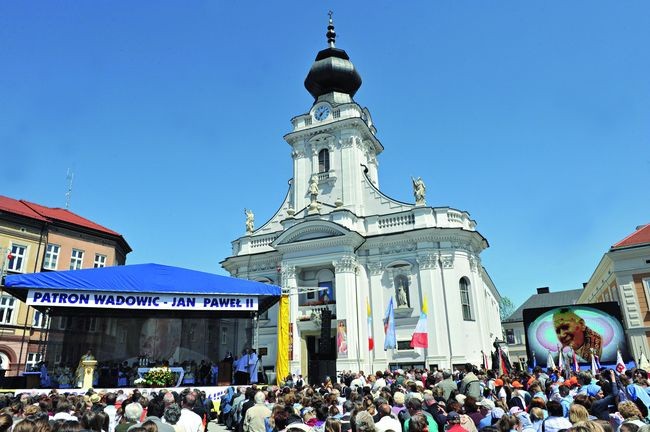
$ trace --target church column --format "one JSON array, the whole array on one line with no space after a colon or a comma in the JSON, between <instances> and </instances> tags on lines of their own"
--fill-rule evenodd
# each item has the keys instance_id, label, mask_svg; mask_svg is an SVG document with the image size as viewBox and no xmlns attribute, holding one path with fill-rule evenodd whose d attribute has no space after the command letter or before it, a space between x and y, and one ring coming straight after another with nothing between
<instances>
[{"instance_id":1,"label":"church column","mask_svg":"<svg viewBox=\"0 0 650 432\"><path fill-rule=\"evenodd\" d=\"M347 327L347 358L337 358L336 365L337 370L359 370L361 367L361 348L360 341L365 334L367 339L367 332L360 328L358 317L360 300L357 291L356 274L357 262L354 256L350 255L343 255L338 260L332 261L335 268L336 312L337 320L345 319ZM367 355L363 355L365 362L367 362Z\"/></svg>"},{"instance_id":2,"label":"church column","mask_svg":"<svg viewBox=\"0 0 650 432\"><path fill-rule=\"evenodd\" d=\"M293 340L291 341L292 353L292 358L290 358L290 373L294 373L300 369L301 361L301 347L300 336L297 330L296 322L299 312L299 300L296 276L296 266L283 262L281 266L282 272L282 288L289 293L290 315L290 335L293 335Z\"/></svg>"},{"instance_id":3,"label":"church column","mask_svg":"<svg viewBox=\"0 0 650 432\"><path fill-rule=\"evenodd\" d=\"M374 341L375 348L370 354L370 359L372 362L372 370L383 370L387 368L389 361L387 357L387 351L383 351L384 339L383 315L387 308L387 304L384 298L384 288L382 283L382 279L384 274L384 268L381 262L368 263L368 269L370 274L369 291L369 299L371 307L372 319L372 328L371 330ZM367 312L364 315L367 323ZM367 336L366 339L366 345L362 345L367 347Z\"/></svg>"}]
</instances>

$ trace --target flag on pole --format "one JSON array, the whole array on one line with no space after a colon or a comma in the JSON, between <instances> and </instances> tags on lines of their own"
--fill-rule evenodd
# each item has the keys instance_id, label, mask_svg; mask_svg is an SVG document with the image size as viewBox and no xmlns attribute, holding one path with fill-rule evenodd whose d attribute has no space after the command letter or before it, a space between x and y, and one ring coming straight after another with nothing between
<instances>
[{"instance_id":1,"label":"flag on pole","mask_svg":"<svg viewBox=\"0 0 650 432\"><path fill-rule=\"evenodd\" d=\"M623 374L626 370L626 366L622 358L622 355L620 349L617 349L617 351L616 370L618 374Z\"/></svg>"},{"instance_id":2,"label":"flag on pole","mask_svg":"<svg viewBox=\"0 0 650 432\"><path fill-rule=\"evenodd\" d=\"M426 295L423 299L423 303L420 316L410 343L410 348L428 348L427 316L428 311Z\"/></svg>"},{"instance_id":3,"label":"flag on pole","mask_svg":"<svg viewBox=\"0 0 650 432\"><path fill-rule=\"evenodd\" d=\"M564 354L562 350L561 346L558 345L558 370L563 371L565 367L564 364Z\"/></svg>"},{"instance_id":4,"label":"flag on pole","mask_svg":"<svg viewBox=\"0 0 650 432\"><path fill-rule=\"evenodd\" d=\"M575 350L573 352L573 367L575 372L578 373L579 371L579 366L577 356Z\"/></svg>"},{"instance_id":5,"label":"flag on pole","mask_svg":"<svg viewBox=\"0 0 650 432\"><path fill-rule=\"evenodd\" d=\"M374 340L372 334L372 313L371 308L368 297L366 300L367 306L367 313L368 335L368 348L371 352L374 348Z\"/></svg>"},{"instance_id":6,"label":"flag on pole","mask_svg":"<svg viewBox=\"0 0 650 432\"><path fill-rule=\"evenodd\" d=\"M533 371L537 366L536 353L534 352L533 351L532 367Z\"/></svg>"},{"instance_id":7,"label":"flag on pole","mask_svg":"<svg viewBox=\"0 0 650 432\"><path fill-rule=\"evenodd\" d=\"M290 307L288 295L284 294L280 297L278 317L278 326L277 345L276 362L277 380L279 383L283 383L289 374L289 364L290 360L289 356L290 348L290 330L291 326L290 317Z\"/></svg>"},{"instance_id":8,"label":"flag on pole","mask_svg":"<svg viewBox=\"0 0 650 432\"><path fill-rule=\"evenodd\" d=\"M385 338L384 345L384 350L393 349L397 348L396 333L394 317L393 298L391 297L386 314L384 321Z\"/></svg>"},{"instance_id":9,"label":"flag on pole","mask_svg":"<svg viewBox=\"0 0 650 432\"><path fill-rule=\"evenodd\" d=\"M483 365L485 370L488 370L489 368L489 363L488 358L484 351L481 351L483 359Z\"/></svg>"},{"instance_id":10,"label":"flag on pole","mask_svg":"<svg viewBox=\"0 0 650 432\"><path fill-rule=\"evenodd\" d=\"M550 371L556 368L555 362L551 351L549 350L548 349L547 363L546 368L547 366L547 371Z\"/></svg>"},{"instance_id":11,"label":"flag on pole","mask_svg":"<svg viewBox=\"0 0 650 432\"><path fill-rule=\"evenodd\" d=\"M600 370L601 369L601 365L599 360L599 356L595 355L594 356L597 367L597 370Z\"/></svg>"},{"instance_id":12,"label":"flag on pole","mask_svg":"<svg viewBox=\"0 0 650 432\"><path fill-rule=\"evenodd\" d=\"M509 373L503 352L501 348L497 348L498 350L499 367L499 371L500 375L508 374Z\"/></svg>"},{"instance_id":13,"label":"flag on pole","mask_svg":"<svg viewBox=\"0 0 650 432\"><path fill-rule=\"evenodd\" d=\"M641 353L639 361L639 368L644 370L646 371L650 370L650 363L648 360L648 359L643 351L641 351Z\"/></svg>"}]
</instances>

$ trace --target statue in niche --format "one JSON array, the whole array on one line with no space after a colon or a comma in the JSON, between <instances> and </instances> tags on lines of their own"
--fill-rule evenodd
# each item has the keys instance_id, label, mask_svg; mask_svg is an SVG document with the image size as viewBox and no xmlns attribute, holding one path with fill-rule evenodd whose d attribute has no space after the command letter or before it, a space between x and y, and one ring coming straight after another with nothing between
<instances>
[{"instance_id":1,"label":"statue in niche","mask_svg":"<svg viewBox=\"0 0 650 432\"><path fill-rule=\"evenodd\" d=\"M425 199L426 187L421 177L416 178L418 179L412 178L413 190L414 196L416 201L416 205L425 205Z\"/></svg>"},{"instance_id":2,"label":"statue in niche","mask_svg":"<svg viewBox=\"0 0 650 432\"><path fill-rule=\"evenodd\" d=\"M396 289L397 293L396 298L397 296L397 307L409 307L408 300L408 296L406 291L408 284L406 281L406 287L404 277L396 277L396 283L397 287Z\"/></svg>"},{"instance_id":3,"label":"statue in niche","mask_svg":"<svg viewBox=\"0 0 650 432\"><path fill-rule=\"evenodd\" d=\"M244 209L246 217L246 223L245 221L246 227L246 231L248 234L252 234L254 230L254 214L252 210L246 209Z\"/></svg>"}]
</instances>

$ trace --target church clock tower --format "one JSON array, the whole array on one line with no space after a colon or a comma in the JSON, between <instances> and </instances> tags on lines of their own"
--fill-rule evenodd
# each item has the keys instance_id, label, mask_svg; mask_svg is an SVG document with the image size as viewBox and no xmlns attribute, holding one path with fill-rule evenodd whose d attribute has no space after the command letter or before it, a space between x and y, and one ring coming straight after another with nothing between
<instances>
[{"instance_id":1,"label":"church clock tower","mask_svg":"<svg viewBox=\"0 0 650 432\"><path fill-rule=\"evenodd\" d=\"M374 186L378 188L377 156L384 149L377 137L369 111L355 102L353 98L363 82L346 52L335 46L336 35L330 14L327 37L329 47L319 52L305 80L305 87L314 98L314 103L309 111L292 119L293 131L284 137L291 147L294 164L294 187L292 201L295 209L309 208L314 183L318 186L317 200L321 206L344 207L357 214L364 214L364 204L362 189L363 177L367 176Z\"/></svg>"}]
</instances>

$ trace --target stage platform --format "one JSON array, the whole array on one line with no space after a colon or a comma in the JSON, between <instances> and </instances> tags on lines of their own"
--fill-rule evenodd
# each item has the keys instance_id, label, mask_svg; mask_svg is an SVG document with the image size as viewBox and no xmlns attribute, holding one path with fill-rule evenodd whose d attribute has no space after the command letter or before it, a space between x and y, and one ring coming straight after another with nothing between
<instances>
[{"instance_id":1,"label":"stage platform","mask_svg":"<svg viewBox=\"0 0 650 432\"><path fill-rule=\"evenodd\" d=\"M188 386L162 388L148 387L144 388L136 387L102 388L94 388L94 393L106 393L111 392L116 393L120 391L128 395L135 389L139 390L143 394L147 394L165 389L171 391L180 392L187 388L196 389L205 392L206 396L213 400L217 400L226 393L229 386L200 386L186 385ZM10 393L15 395L25 393L34 395L43 394L49 394L52 390L56 390L60 394L70 394L83 395L88 391L77 388L60 389L42 388L36 388L28 389L24 388L22 389L0 389L0 394L6 394Z\"/></svg>"}]
</instances>

